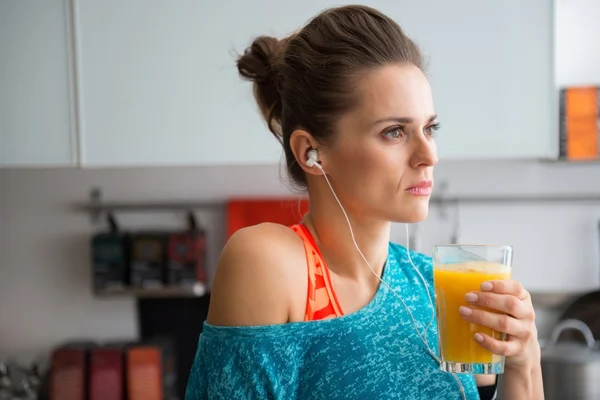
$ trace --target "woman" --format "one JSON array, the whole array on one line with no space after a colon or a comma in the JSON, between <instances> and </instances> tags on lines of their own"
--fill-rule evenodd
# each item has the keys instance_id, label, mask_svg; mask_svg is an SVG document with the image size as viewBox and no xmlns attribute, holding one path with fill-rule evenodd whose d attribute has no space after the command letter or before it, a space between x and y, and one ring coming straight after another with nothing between
<instances>
[{"instance_id":1,"label":"woman","mask_svg":"<svg viewBox=\"0 0 600 400\"><path fill-rule=\"evenodd\" d=\"M290 227L266 223L238 231L225 246L217 266L209 312L190 377L186 398L261 399L463 399L492 398L496 376L454 375L440 371L437 354L437 333L433 318L431 259L389 242L391 222L416 223L426 218L437 156L434 135L438 127L430 86L424 74L420 51L393 20L373 9L359 5L325 10L294 35L283 40L259 36L237 61L241 76L254 82L255 97L272 133L283 143L289 173L294 183L307 188L311 207L300 224ZM485 348L506 356L505 373L499 387L506 399L543 399L539 348L530 296L516 281L492 282L471 301L472 306L485 306L511 316L465 308L460 311L464 319L508 333L510 339L506 343L478 334L473 337Z\"/></svg>"}]
</instances>

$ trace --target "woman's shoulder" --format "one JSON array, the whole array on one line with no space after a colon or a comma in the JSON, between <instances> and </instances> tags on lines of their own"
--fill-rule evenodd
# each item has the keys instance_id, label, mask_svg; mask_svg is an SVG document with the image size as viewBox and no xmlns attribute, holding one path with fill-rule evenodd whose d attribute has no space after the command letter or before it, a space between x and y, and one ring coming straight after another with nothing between
<instances>
[{"instance_id":1,"label":"woman's shoulder","mask_svg":"<svg viewBox=\"0 0 600 400\"><path fill-rule=\"evenodd\" d=\"M211 291L211 304L207 321L213 325L236 326L264 325L287 322L289 316L290 304L290 285L298 272L294 265L304 258L304 251L302 242L290 228L279 224L265 223L237 230L227 242L219 258Z\"/></svg>"},{"instance_id":2,"label":"woman's shoulder","mask_svg":"<svg viewBox=\"0 0 600 400\"><path fill-rule=\"evenodd\" d=\"M223 251L225 252L233 248L236 250L243 249L248 249L252 250L256 249L261 250L266 246L270 246L275 242L279 245L284 245L296 239L296 235L290 227L280 224L267 222L243 228L235 232L227 242Z\"/></svg>"}]
</instances>

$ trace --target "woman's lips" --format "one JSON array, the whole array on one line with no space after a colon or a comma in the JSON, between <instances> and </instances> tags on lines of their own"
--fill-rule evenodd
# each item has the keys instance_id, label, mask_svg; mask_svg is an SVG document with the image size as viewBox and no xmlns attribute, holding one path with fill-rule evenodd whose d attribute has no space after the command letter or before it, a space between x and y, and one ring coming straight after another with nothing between
<instances>
[{"instance_id":1,"label":"woman's lips","mask_svg":"<svg viewBox=\"0 0 600 400\"><path fill-rule=\"evenodd\" d=\"M431 195L433 181L424 180L406 189L407 192L413 195L418 196L427 196Z\"/></svg>"}]
</instances>

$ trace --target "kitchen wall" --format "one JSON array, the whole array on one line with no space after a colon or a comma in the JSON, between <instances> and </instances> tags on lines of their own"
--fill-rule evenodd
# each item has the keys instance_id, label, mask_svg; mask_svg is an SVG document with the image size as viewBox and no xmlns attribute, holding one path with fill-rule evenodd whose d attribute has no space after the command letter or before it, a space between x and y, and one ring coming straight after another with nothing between
<instances>
[{"instance_id":1,"label":"kitchen wall","mask_svg":"<svg viewBox=\"0 0 600 400\"><path fill-rule=\"evenodd\" d=\"M94 298L90 291L89 236L98 226L92 224L88 215L74 206L87 200L91 187L101 187L106 200L139 201L223 199L232 196L284 195L289 194L278 166L246 167L104 169L0 170L0 359L18 354L22 357L34 356L67 339L84 336L99 339L135 337L137 330L133 299L126 298ZM519 204L465 204L460 207L463 241L507 243L515 245L515 275L532 290L575 291L588 290L598 287L600 274L598 223L600 219L600 204L563 203L553 204L540 202ZM514 162L490 162L441 162L436 171L436 183L447 181L449 193L464 195L502 195L560 193L576 196L585 193L599 193L600 164L569 165L558 163ZM430 217L418 230L418 249L428 252L432 243L449 241L451 219L443 219L439 207L432 207ZM184 216L175 212L117 214L124 227L174 227L183 224ZM198 213L200 218L210 231L209 264L214 265L221 243L223 214ZM546 334L557 313L539 307L538 320L542 337ZM393 226L393 240L405 243L404 226Z\"/></svg>"}]
</instances>

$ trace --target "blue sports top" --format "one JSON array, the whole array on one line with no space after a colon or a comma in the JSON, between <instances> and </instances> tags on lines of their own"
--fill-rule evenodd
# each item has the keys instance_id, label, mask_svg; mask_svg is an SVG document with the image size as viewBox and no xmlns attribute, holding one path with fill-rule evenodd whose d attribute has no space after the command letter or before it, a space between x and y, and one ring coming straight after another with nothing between
<instances>
[{"instance_id":1,"label":"blue sports top","mask_svg":"<svg viewBox=\"0 0 600 400\"><path fill-rule=\"evenodd\" d=\"M450 373L442 372L439 365L431 356L417 334L410 316L400 301L385 285L381 284L372 300L363 308L354 313L331 319L262 326L240 327L222 327L205 323L187 385L186 400L207 399L385 399L461 400L462 396L457 382ZM404 247L390 242L387 261L381 278L400 295L415 318L419 331L423 332L435 311L430 304L422 281L411 265ZM433 300L433 274L431 258L411 251L411 258L427 282ZM458 374L468 400L480 399L473 374ZM425 334L430 347L439 357L437 329L435 321Z\"/></svg>"}]
</instances>

